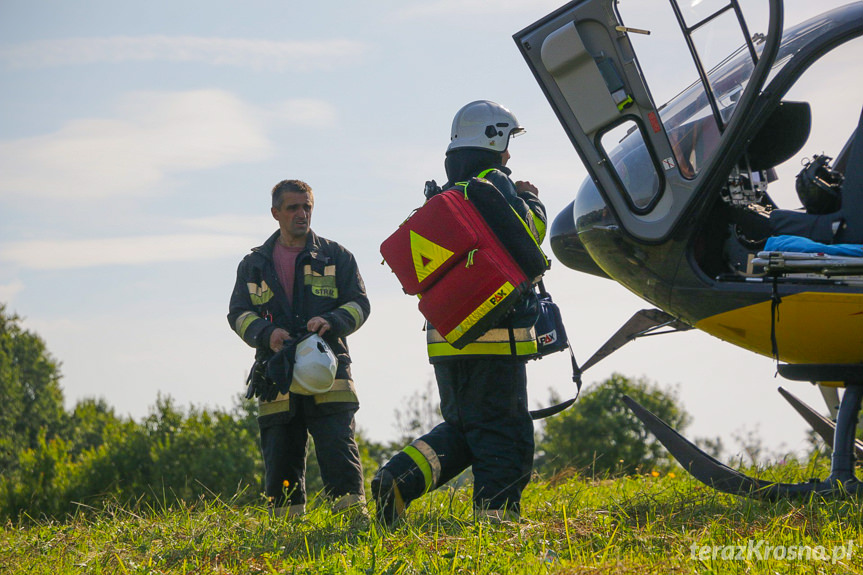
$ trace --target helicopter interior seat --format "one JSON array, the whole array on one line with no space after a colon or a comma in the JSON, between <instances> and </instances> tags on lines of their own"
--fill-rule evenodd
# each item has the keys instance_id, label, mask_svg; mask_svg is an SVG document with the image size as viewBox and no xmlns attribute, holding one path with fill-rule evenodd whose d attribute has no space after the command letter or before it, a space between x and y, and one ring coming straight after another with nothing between
<instances>
[{"instance_id":1,"label":"helicopter interior seat","mask_svg":"<svg viewBox=\"0 0 863 575\"><path fill-rule=\"evenodd\" d=\"M806 102L782 101L773 111L748 145L746 153L740 160L738 167L743 174L749 173L768 183L777 180L775 167L791 158L800 151L809 137L811 128L811 106ZM729 208L723 204L719 206L727 213L724 217L735 225L735 230L750 242L762 243L772 235L768 211L753 203Z\"/></svg>"},{"instance_id":2,"label":"helicopter interior seat","mask_svg":"<svg viewBox=\"0 0 863 575\"><path fill-rule=\"evenodd\" d=\"M771 170L780 164L791 158L800 151L808 139L811 131L811 106L806 102L782 101L771 114L750 143L747 152L749 167L752 172Z\"/></svg>"},{"instance_id":3,"label":"helicopter interior seat","mask_svg":"<svg viewBox=\"0 0 863 575\"><path fill-rule=\"evenodd\" d=\"M863 110L856 128L837 159L836 166L844 168L844 178L840 188L841 206L838 210L827 213L805 213L795 210L776 209L770 213L770 227L772 235L788 235L801 236L823 244L863 244Z\"/></svg>"}]
</instances>

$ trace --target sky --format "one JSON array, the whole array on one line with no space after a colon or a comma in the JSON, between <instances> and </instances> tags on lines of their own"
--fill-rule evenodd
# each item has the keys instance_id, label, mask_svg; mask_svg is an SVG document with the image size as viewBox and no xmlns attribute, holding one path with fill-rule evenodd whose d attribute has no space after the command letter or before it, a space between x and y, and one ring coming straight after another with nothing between
<instances>
[{"instance_id":1,"label":"sky","mask_svg":"<svg viewBox=\"0 0 863 575\"><path fill-rule=\"evenodd\" d=\"M230 409L243 386L254 353L231 330L225 317L238 262L277 228L269 213L269 191L280 179L301 178L315 189L314 231L345 246L356 255L373 308L368 322L349 339L360 403L356 426L371 440L388 441L398 435L394 414L433 378L425 353L421 314L382 261L378 246L421 202L424 181L444 181L443 159L454 112L471 100L490 99L510 108L528 132L510 146L514 176L537 184L551 219L572 200L586 172L512 40L512 35L560 6L559 0L456 0L349 2L233 1L0 0L0 300L43 340L59 362L68 409L84 398L101 397L121 415L144 418L162 394L183 405ZM637 340L584 373L587 388L617 372L673 388L693 420L689 437L721 437L732 454L736 437L755 431L769 450L805 450L805 424L775 391L780 384L822 411L820 395L812 385L778 379L773 362L696 331ZM799 207L792 184L801 156L837 151L852 130L846 113L856 120L862 86L858 40L850 53L826 61L795 94L812 103L815 117L811 139L769 191L783 207ZM583 362L635 312L651 306L614 282L578 273L553 263L544 283L561 309L577 359ZM551 389L564 398L573 394L567 355L562 353L528 364L530 407L547 406ZM842 2L792 0L786 6L786 22L794 22ZM655 33L645 48L661 55L671 40Z\"/></svg>"}]
</instances>

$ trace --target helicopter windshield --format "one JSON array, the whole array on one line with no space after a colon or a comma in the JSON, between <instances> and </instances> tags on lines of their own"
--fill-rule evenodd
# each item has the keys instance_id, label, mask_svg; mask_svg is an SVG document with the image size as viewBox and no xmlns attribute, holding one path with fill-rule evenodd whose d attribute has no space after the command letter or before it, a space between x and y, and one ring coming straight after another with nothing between
<instances>
[{"instance_id":1,"label":"helicopter windshield","mask_svg":"<svg viewBox=\"0 0 863 575\"><path fill-rule=\"evenodd\" d=\"M707 91L703 83L697 80L658 109L681 174L688 179L693 179L712 157L719 145L722 131L731 119L739 99L749 82L755 68L755 63L746 45L742 45L707 73L708 82L718 108L719 120L713 113ZM770 75L775 76L797 51L808 42L812 35L823 33L826 29L841 23L827 14L784 31L782 44ZM644 140L637 130L630 129L619 141L619 146L607 153L619 174L625 174L635 166L650 161ZM634 180L625 187L637 206L655 194L658 182L649 179ZM764 37L756 34L752 38L755 52L759 58L764 45ZM649 173L646 169L641 174Z\"/></svg>"},{"instance_id":2,"label":"helicopter windshield","mask_svg":"<svg viewBox=\"0 0 863 575\"><path fill-rule=\"evenodd\" d=\"M670 101L658 111L666 129L678 166L683 176L690 179L695 177L712 156L719 144L722 131L732 117L737 103L748 83L755 66L745 46L741 46L738 50L717 67L708 73L708 79L715 95L720 119L718 120L712 112L706 90L701 82L696 82ZM764 46L760 42L757 47Z\"/></svg>"},{"instance_id":3,"label":"helicopter windshield","mask_svg":"<svg viewBox=\"0 0 863 575\"><path fill-rule=\"evenodd\" d=\"M708 79L713 89L722 123L720 127L712 111L706 91L701 82L696 82L672 99L658 111L667 132L678 168L684 177L691 180L713 154L719 145L722 127L728 123L754 69L754 64L745 45L708 73ZM635 210L646 210L659 195L660 180L641 131L633 121L626 121L601 135L601 143L612 165Z\"/></svg>"}]
</instances>

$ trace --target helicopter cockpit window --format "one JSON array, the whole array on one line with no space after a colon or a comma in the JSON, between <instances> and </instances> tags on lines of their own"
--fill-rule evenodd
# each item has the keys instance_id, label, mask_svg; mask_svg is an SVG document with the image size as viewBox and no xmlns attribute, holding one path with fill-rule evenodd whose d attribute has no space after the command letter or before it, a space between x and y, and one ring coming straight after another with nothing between
<instances>
[{"instance_id":1,"label":"helicopter cockpit window","mask_svg":"<svg viewBox=\"0 0 863 575\"><path fill-rule=\"evenodd\" d=\"M739 48L722 64L716 67L708 74L722 124L721 127L712 111L706 91L700 82L694 84L670 101L660 112L681 173L685 178L693 179L712 157L719 144L722 131L729 121L754 69L754 63L743 53L744 48Z\"/></svg>"},{"instance_id":2,"label":"helicopter cockpit window","mask_svg":"<svg viewBox=\"0 0 863 575\"><path fill-rule=\"evenodd\" d=\"M674 50L660 53L653 49L651 36L631 36L632 43L639 56L639 64L648 78L662 78L663 82L650 84L656 101L668 103L660 107L660 116L673 150L677 167L684 178L693 179L709 164L719 146L721 138L753 73L758 55L763 48L763 34L766 30L768 11L765 3L754 0L700 0L696 2L673 0L664 9L651 11L640 3L628 3L624 6L617 5L623 21L637 27L649 29L670 39L679 37ZM678 25L674 13L676 9L681 19ZM737 17L745 14L746 25Z\"/></svg>"},{"instance_id":3,"label":"helicopter cockpit window","mask_svg":"<svg viewBox=\"0 0 863 575\"><path fill-rule=\"evenodd\" d=\"M640 124L632 120L627 120L600 135L600 149L612 167L613 172L626 194L628 202L635 213L646 213L654 206L659 197L661 179L653 155L642 132Z\"/></svg>"}]
</instances>

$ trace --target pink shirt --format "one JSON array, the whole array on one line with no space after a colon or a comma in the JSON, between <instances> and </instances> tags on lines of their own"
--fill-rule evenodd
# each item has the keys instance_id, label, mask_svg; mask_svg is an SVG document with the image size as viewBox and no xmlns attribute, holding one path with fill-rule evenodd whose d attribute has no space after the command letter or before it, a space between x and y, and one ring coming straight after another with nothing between
<instances>
[{"instance_id":1,"label":"pink shirt","mask_svg":"<svg viewBox=\"0 0 863 575\"><path fill-rule=\"evenodd\" d=\"M275 248L273 254L275 269L281 285L286 293L290 304L293 305L293 295L295 272L295 267L297 256L304 250L304 246L294 247L287 247L276 241Z\"/></svg>"}]
</instances>

